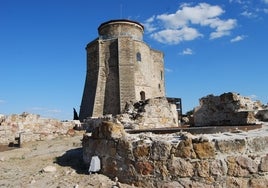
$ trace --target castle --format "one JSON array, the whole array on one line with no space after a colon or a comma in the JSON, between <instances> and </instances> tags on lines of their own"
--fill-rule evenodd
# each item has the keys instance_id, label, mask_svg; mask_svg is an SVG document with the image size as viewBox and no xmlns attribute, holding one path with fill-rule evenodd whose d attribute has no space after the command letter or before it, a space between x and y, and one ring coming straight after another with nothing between
<instances>
[{"instance_id":1,"label":"castle","mask_svg":"<svg viewBox=\"0 0 268 188\"><path fill-rule=\"evenodd\" d=\"M86 46L87 56L87 72L82 100L80 108L79 119L82 120L88 117L98 117L107 114L115 115L121 113L125 106L126 102L133 100L143 100L156 97L165 97L164 66L163 53L157 50L151 49L150 46L143 41L144 27L139 22L123 19L119 20L112 20L102 23L98 28L98 37Z\"/></svg>"}]
</instances>

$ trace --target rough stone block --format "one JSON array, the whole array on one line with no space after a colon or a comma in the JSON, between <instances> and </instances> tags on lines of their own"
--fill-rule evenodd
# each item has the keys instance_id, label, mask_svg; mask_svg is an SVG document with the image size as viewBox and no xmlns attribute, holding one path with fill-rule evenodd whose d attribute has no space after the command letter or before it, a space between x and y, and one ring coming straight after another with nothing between
<instances>
[{"instance_id":1,"label":"rough stone block","mask_svg":"<svg viewBox=\"0 0 268 188\"><path fill-rule=\"evenodd\" d=\"M196 155L193 148L192 139L188 138L184 140L183 140L179 143L177 148L175 152L175 157L188 158L196 158Z\"/></svg>"},{"instance_id":2,"label":"rough stone block","mask_svg":"<svg viewBox=\"0 0 268 188\"><path fill-rule=\"evenodd\" d=\"M261 158L260 167L260 171L264 172L268 172L268 153L267 155Z\"/></svg>"},{"instance_id":3,"label":"rough stone block","mask_svg":"<svg viewBox=\"0 0 268 188\"><path fill-rule=\"evenodd\" d=\"M103 121L101 125L93 130L92 135L93 138L99 138L114 139L121 138L125 134L124 127L122 125L111 122L105 121Z\"/></svg>"},{"instance_id":4,"label":"rough stone block","mask_svg":"<svg viewBox=\"0 0 268 188\"><path fill-rule=\"evenodd\" d=\"M171 176L175 178L178 177L192 177L194 174L194 169L193 164L192 164L188 161L185 160L181 158L175 158L175 157L169 161L168 164L168 169L170 173Z\"/></svg>"},{"instance_id":5,"label":"rough stone block","mask_svg":"<svg viewBox=\"0 0 268 188\"><path fill-rule=\"evenodd\" d=\"M249 185L250 188L267 188L268 186L268 177L261 177L257 178L254 178L250 180Z\"/></svg>"},{"instance_id":6,"label":"rough stone block","mask_svg":"<svg viewBox=\"0 0 268 188\"><path fill-rule=\"evenodd\" d=\"M137 162L135 165L136 169L139 174L145 175L149 175L153 173L154 168L153 164L147 161L139 161L141 162Z\"/></svg>"},{"instance_id":7,"label":"rough stone block","mask_svg":"<svg viewBox=\"0 0 268 188\"><path fill-rule=\"evenodd\" d=\"M232 153L241 153L245 152L246 148L246 143L245 139L237 139L233 140L217 140L215 143L217 150L218 150L222 153L227 153L225 154Z\"/></svg>"},{"instance_id":8,"label":"rough stone block","mask_svg":"<svg viewBox=\"0 0 268 188\"><path fill-rule=\"evenodd\" d=\"M202 159L207 158L214 158L215 156L215 150L213 144L210 142L204 142L200 143L194 143L193 146L195 152L198 158Z\"/></svg>"},{"instance_id":9,"label":"rough stone block","mask_svg":"<svg viewBox=\"0 0 268 188\"><path fill-rule=\"evenodd\" d=\"M226 187L231 188L244 188L248 187L248 180L243 178L231 177L227 177L226 183Z\"/></svg>"}]
</instances>

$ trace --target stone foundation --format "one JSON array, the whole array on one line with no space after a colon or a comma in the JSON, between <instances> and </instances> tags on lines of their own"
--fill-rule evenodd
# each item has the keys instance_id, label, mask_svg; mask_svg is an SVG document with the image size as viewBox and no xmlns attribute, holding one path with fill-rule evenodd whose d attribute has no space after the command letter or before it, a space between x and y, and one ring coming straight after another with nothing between
<instances>
[{"instance_id":1,"label":"stone foundation","mask_svg":"<svg viewBox=\"0 0 268 188\"><path fill-rule=\"evenodd\" d=\"M93 130L92 135L85 135L83 138L83 157L85 162L89 164L92 156L97 155L101 161L101 173L111 178L118 178L120 182L131 184L141 187L188 187L207 187L216 188L238 187L267 188L268 182L268 128L265 124L262 129L252 131L236 133L226 133L206 135L193 135L183 132L171 134L154 134L150 133L130 134L126 133L123 125L110 122L102 122L101 125Z\"/></svg>"}]
</instances>

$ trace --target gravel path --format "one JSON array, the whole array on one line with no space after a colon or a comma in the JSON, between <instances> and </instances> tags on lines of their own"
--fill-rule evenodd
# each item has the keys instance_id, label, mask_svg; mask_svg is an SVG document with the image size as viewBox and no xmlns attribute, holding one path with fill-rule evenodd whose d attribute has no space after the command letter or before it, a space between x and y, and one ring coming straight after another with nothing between
<instances>
[{"instance_id":1,"label":"gravel path","mask_svg":"<svg viewBox=\"0 0 268 188\"><path fill-rule=\"evenodd\" d=\"M52 188L69 187L79 188L84 187L100 187L104 188L113 187L118 187L118 184L102 174L94 174L88 175L87 170L88 170L83 163L82 158L82 151L81 144L82 134L78 132L78 135L72 136L58 137L54 139L45 141L40 141L24 144L22 148L5 151L0 152L0 187L20 187L24 188L33 187L33 188L40 187ZM120 184L120 187L131 187L130 185Z\"/></svg>"}]
</instances>

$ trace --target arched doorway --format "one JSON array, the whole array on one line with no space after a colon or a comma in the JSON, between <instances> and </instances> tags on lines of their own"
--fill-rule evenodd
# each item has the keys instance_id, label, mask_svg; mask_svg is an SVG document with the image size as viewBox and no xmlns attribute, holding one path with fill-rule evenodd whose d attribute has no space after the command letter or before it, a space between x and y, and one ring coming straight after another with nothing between
<instances>
[{"instance_id":1,"label":"arched doorway","mask_svg":"<svg viewBox=\"0 0 268 188\"><path fill-rule=\"evenodd\" d=\"M146 96L145 98L145 93L146 92L142 91L140 93L140 98L141 100L145 100Z\"/></svg>"}]
</instances>

